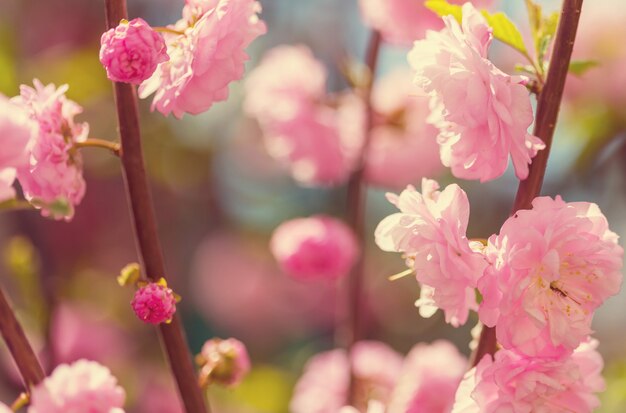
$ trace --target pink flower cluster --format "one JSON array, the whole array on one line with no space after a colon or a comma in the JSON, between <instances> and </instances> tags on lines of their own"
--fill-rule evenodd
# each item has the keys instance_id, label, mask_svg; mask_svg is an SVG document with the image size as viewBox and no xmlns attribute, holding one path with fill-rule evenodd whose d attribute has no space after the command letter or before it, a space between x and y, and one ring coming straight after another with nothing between
<instances>
[{"instance_id":1,"label":"pink flower cluster","mask_svg":"<svg viewBox=\"0 0 626 413\"><path fill-rule=\"evenodd\" d=\"M455 392L463 376L467 362L450 342L439 341L429 345L417 344L404 359L385 344L373 341L362 341L353 345L349 359L344 350L333 350L316 355L306 364L304 373L296 385L289 409L294 413L347 413L367 411L369 413L450 413L454 399ZM349 383L350 367L356 379L354 391L354 406L346 406Z\"/></svg>"},{"instance_id":2,"label":"pink flower cluster","mask_svg":"<svg viewBox=\"0 0 626 413\"><path fill-rule=\"evenodd\" d=\"M496 325L498 340L503 347L531 356L556 356L573 351L591 332L591 322L594 311L609 297L618 293L622 282L623 248L617 244L617 235L609 230L607 221L597 205L584 202L565 203L561 198L538 197L534 200L532 210L520 210L503 224L499 234L490 237L486 253L492 265L479 285L484 299L480 312L481 320L488 326Z\"/></svg>"},{"instance_id":3,"label":"pink flower cluster","mask_svg":"<svg viewBox=\"0 0 626 413\"><path fill-rule=\"evenodd\" d=\"M466 235L469 206L464 192L455 184L438 193L436 182L424 180L421 194L410 187L399 196L389 195L390 201L402 211L383 219L376 231L376 240L381 249L403 252L422 287L421 297L417 303L424 316L424 305L444 310L446 320L456 326L466 322L469 309L478 310L481 322L495 328L498 342L504 349L497 353L494 362L487 356L466 381L464 391L459 390L455 412L551 412L558 405L576 412L590 412L598 401L593 394L601 390L602 382L599 373L603 364L590 339L592 314L607 298L618 293L622 282L623 249L617 243L617 235L609 230L607 220L595 204L583 202L566 203L560 198L539 197L534 200L531 210L520 210L504 223L499 234L490 237L486 246L468 241ZM475 298L476 289L483 300L478 304ZM537 403L544 403L545 410L537 409Z\"/></svg>"},{"instance_id":4,"label":"pink flower cluster","mask_svg":"<svg viewBox=\"0 0 626 413\"><path fill-rule=\"evenodd\" d=\"M207 385L214 382L219 383L228 387L234 387L238 385L248 373L251 366L250 359L245 345L239 340L232 338L223 340L218 338L205 341L200 353L196 357L196 361L200 368L199 374L201 385Z\"/></svg>"},{"instance_id":5,"label":"pink flower cluster","mask_svg":"<svg viewBox=\"0 0 626 413\"><path fill-rule=\"evenodd\" d=\"M266 146L270 155L289 167L292 175L298 182L308 185L316 184L327 185L340 183L346 179L353 166L356 153L360 144L361 134L359 129L353 134L344 127L361 114L360 100L353 97L339 97L333 105L326 103L326 70L322 63L316 60L310 50L303 45L296 46L279 46L269 51L258 66L250 73L245 83L246 93L244 108L247 114L256 118L261 126Z\"/></svg>"},{"instance_id":6,"label":"pink flower cluster","mask_svg":"<svg viewBox=\"0 0 626 413\"><path fill-rule=\"evenodd\" d=\"M74 212L74 206L79 204L85 192L85 184L82 174L82 158L76 149L75 144L84 141L87 137L89 129L88 123L74 123L74 116L82 112L82 107L64 96L68 88L67 84L57 88L52 84L45 86L35 78L33 88L22 84L19 95L11 99L13 103L20 107L34 123L34 135L28 145L27 152L27 162L17 170L17 175L26 199L42 210L42 215L70 220Z\"/></svg>"},{"instance_id":7,"label":"pink flower cluster","mask_svg":"<svg viewBox=\"0 0 626 413\"><path fill-rule=\"evenodd\" d=\"M424 6L425 0L359 0L359 5L364 22L372 28L379 31L387 42L403 46L409 46L416 40L423 38L426 30L438 30L443 26L439 17ZM472 3L478 6L489 6L493 0L473 0ZM466 0L450 0L449 3L463 4Z\"/></svg>"},{"instance_id":8,"label":"pink flower cluster","mask_svg":"<svg viewBox=\"0 0 626 413\"><path fill-rule=\"evenodd\" d=\"M288 167L295 180L304 185L334 185L343 183L354 169L363 146L366 122L365 107L361 98L351 91L332 94L326 92L327 71L306 46L277 46L268 52L259 65L251 72L246 81L245 111L259 122L267 150L271 156ZM371 184L388 187L402 187L425 176L438 173L443 167L437 158L438 146L436 142L437 129L425 122L429 114L428 99L423 92L411 84L410 75L404 71L393 71L374 84L371 100L374 115L368 152L365 157L365 179Z\"/></svg>"},{"instance_id":9,"label":"pink flower cluster","mask_svg":"<svg viewBox=\"0 0 626 413\"><path fill-rule=\"evenodd\" d=\"M540 413L562 412L589 413L595 410L600 404L597 394L605 389L605 383L600 373L603 366L602 358L596 350L597 341L587 341L579 346L573 354L553 359L530 358L509 350L501 350L496 353L494 359L487 355L471 370L466 374L458 390L454 407L451 413L493 413L505 411L515 413L535 412Z\"/></svg>"},{"instance_id":10,"label":"pink flower cluster","mask_svg":"<svg viewBox=\"0 0 626 413\"><path fill-rule=\"evenodd\" d=\"M466 236L466 232L469 218L469 202L465 193L458 185L453 184L440 191L437 182L423 178L421 194L410 186L399 195L389 194L387 199L401 211L385 218L378 226L375 232L376 241L379 247L386 251L397 251L405 254L410 268L415 270L417 279L421 285L421 296L416 304L420 309L420 314L425 317L430 317L439 307L444 311L446 321L455 326L462 325L467 321L469 310L477 310L475 289L487 263L482 253L480 243L470 243Z\"/></svg>"},{"instance_id":11,"label":"pink flower cluster","mask_svg":"<svg viewBox=\"0 0 626 413\"><path fill-rule=\"evenodd\" d=\"M117 380L107 368L95 362L82 359L69 365L64 364L57 367L50 376L32 389L28 413L124 413L123 406L125 399L125 391L118 385Z\"/></svg>"},{"instance_id":12,"label":"pink flower cluster","mask_svg":"<svg viewBox=\"0 0 626 413\"><path fill-rule=\"evenodd\" d=\"M534 120L528 92L523 84L523 78L509 76L493 65L487 58L487 53L493 37L492 31L483 17L469 2L463 6L463 20L460 26L452 16L443 17L446 27L439 32L428 31L424 40L416 41L407 59L415 71L415 83L428 93L433 110L429 121L439 129L438 140L441 146L440 153L443 164L450 167L456 177L466 179L479 179L483 182L497 178L505 172L510 155L518 179L525 179L528 174L528 165L537 152L545 147L540 139L528 133L528 129Z\"/></svg>"},{"instance_id":13,"label":"pink flower cluster","mask_svg":"<svg viewBox=\"0 0 626 413\"><path fill-rule=\"evenodd\" d=\"M328 279L333 280L348 274L357 257L359 248L355 237L349 227L341 221L334 218L320 215L307 218L294 219L283 223L274 231L270 244L270 248L282 270L293 278L303 280Z\"/></svg>"},{"instance_id":14,"label":"pink flower cluster","mask_svg":"<svg viewBox=\"0 0 626 413\"><path fill-rule=\"evenodd\" d=\"M123 21L116 27L104 33L101 38L100 60L107 72L108 78L114 81L139 84L152 75L159 64L169 60L166 50L166 46L162 36L151 28L143 19L139 18L129 21Z\"/></svg>"},{"instance_id":15,"label":"pink flower cluster","mask_svg":"<svg viewBox=\"0 0 626 413\"><path fill-rule=\"evenodd\" d=\"M255 38L266 32L266 25L257 17L262 8L256 0L187 0L182 19L166 28L170 31L163 34L166 43L169 60L159 64L153 75L142 83L139 89L139 97L145 98L154 93L152 107L165 115L172 113L180 119L184 113L197 114L208 110L214 102L227 100L229 83L242 78L244 71L244 64L248 57L244 50Z\"/></svg>"}]
</instances>

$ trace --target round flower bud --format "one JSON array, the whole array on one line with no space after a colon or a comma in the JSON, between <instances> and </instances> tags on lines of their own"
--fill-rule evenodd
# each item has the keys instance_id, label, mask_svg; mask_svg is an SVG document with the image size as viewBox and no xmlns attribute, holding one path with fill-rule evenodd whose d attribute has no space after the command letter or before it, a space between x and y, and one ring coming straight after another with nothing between
<instances>
[{"instance_id":1,"label":"round flower bud","mask_svg":"<svg viewBox=\"0 0 626 413\"><path fill-rule=\"evenodd\" d=\"M156 283L149 283L137 290L131 304L132 308L139 319L147 323L158 324L165 322L170 322L176 310L176 296L172 289L168 288L163 279Z\"/></svg>"},{"instance_id":2,"label":"round flower bud","mask_svg":"<svg viewBox=\"0 0 626 413\"><path fill-rule=\"evenodd\" d=\"M199 381L201 386L206 386L214 382L230 387L237 386L243 379L250 369L250 360L245 345L237 339L231 338L224 340L217 338L206 341L202 348L200 353L196 357L196 362L200 366Z\"/></svg>"},{"instance_id":3,"label":"round flower bud","mask_svg":"<svg viewBox=\"0 0 626 413\"><path fill-rule=\"evenodd\" d=\"M123 20L117 27L109 30L102 35L101 39L100 60L107 72L107 77L113 81L139 84L152 75L156 69L158 64L169 60L165 43L163 37L155 31L141 17L130 21Z\"/></svg>"},{"instance_id":4,"label":"round flower bud","mask_svg":"<svg viewBox=\"0 0 626 413\"><path fill-rule=\"evenodd\" d=\"M318 215L308 218L301 218L288 221L283 223L274 231L270 244L271 251L285 273L294 278L303 280L322 279L336 279L348 273L357 258L358 246L355 238L349 227L341 221L331 217Z\"/></svg>"}]
</instances>

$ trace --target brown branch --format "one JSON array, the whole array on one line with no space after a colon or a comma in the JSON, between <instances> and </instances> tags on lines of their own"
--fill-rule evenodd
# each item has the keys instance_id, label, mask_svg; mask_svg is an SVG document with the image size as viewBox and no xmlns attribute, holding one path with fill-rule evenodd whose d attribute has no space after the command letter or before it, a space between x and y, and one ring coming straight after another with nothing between
<instances>
[{"instance_id":1,"label":"brown branch","mask_svg":"<svg viewBox=\"0 0 626 413\"><path fill-rule=\"evenodd\" d=\"M29 392L31 387L42 381L45 377L44 371L25 334L3 292L0 287L0 332L16 364L21 375L27 392Z\"/></svg>"},{"instance_id":2,"label":"brown branch","mask_svg":"<svg viewBox=\"0 0 626 413\"><path fill-rule=\"evenodd\" d=\"M136 92L130 84L114 82L114 88L121 142L121 157L128 201L132 215L136 245L147 276L155 281L167 275L157 230L156 221L151 194L145 169L141 144ZM204 413L208 411L202 392L198 385L192 361L179 317L175 315L171 323L159 325L160 337L167 354L170 368L177 382L179 393L187 413ZM107 29L116 27L121 19L127 19L126 0L105 0Z\"/></svg>"},{"instance_id":3,"label":"brown branch","mask_svg":"<svg viewBox=\"0 0 626 413\"><path fill-rule=\"evenodd\" d=\"M373 112L371 106L371 91L376 69L381 41L380 32L372 31L367 50L365 61L370 77L369 81L362 91L366 114L366 119L364 127L364 140L356 168L352 173L348 181L346 207L348 224L354 232L360 245L360 253L358 258L343 286L344 297L343 320L338 324L336 334L339 345L349 350L356 342L362 338L362 313L364 309L361 302L363 297L363 284L365 237L364 225L365 201L365 186L363 181L365 170L365 161L369 144L373 119ZM353 375L351 373L349 398L352 398L354 391Z\"/></svg>"},{"instance_id":4,"label":"brown branch","mask_svg":"<svg viewBox=\"0 0 626 413\"><path fill-rule=\"evenodd\" d=\"M531 163L528 177L520 182L512 210L512 214L521 209L530 209L532 205L532 200L540 194L544 178L564 89L581 12L583 0L564 0L559 25L554 43L554 48L545 84L539 97L536 116L534 134L546 144L546 148L538 153ZM482 330L477 348L472 356L472 366L476 365L486 354L494 354L497 346L495 329L484 326Z\"/></svg>"}]
</instances>

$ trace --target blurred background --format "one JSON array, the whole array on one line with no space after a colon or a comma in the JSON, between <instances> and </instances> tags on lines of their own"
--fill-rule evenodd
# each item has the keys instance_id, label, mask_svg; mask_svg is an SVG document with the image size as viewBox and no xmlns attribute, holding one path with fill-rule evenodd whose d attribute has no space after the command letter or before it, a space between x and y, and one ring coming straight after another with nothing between
<instances>
[{"instance_id":1,"label":"blurred background","mask_svg":"<svg viewBox=\"0 0 626 413\"><path fill-rule=\"evenodd\" d=\"M210 389L209 396L219 412L256 413L285 413L293 386L307 359L315 353L332 348L336 290L332 283L301 283L282 274L267 249L272 230L284 220L319 213L344 216L346 187L304 188L295 183L288 172L267 154L256 122L242 114L243 82L231 84L229 101L215 104L207 113L178 120L150 112L150 101L139 102L145 152L171 284L184 297L179 307L194 354L208 337L236 337L247 344L254 366L251 374L237 390ZM96 148L83 151L87 192L71 223L50 221L31 211L0 212L0 278L47 367L81 358L95 359L110 367L128 392L128 412L177 413L181 411L153 329L137 320L128 309L133 291L118 287L115 278L124 265L137 260L118 159ZM581 77L570 76L543 191L547 195L561 194L565 200L597 202L616 233L626 236L626 144L626 47L621 41L626 33L626 2L611 0L585 3L575 54L578 58L598 60L599 65ZM18 94L18 86L38 78L44 83L69 84L68 97L85 107L77 121L89 121L92 138L116 139L116 124L111 85L98 60L99 40L104 28L103 3L96 1L70 0L1 0L0 5L0 92L10 97ZM391 283L386 278L406 268L398 254L383 253L372 243L375 225L393 210L383 193L399 188L369 187L367 195L367 231L366 268L367 338L384 341L403 354L416 342L447 338L468 355L469 331L476 320L457 330L444 323L441 313L423 320L413 305L419 290L412 276ZM251 44L248 70L254 67L267 49L283 44L306 44L328 69L330 92L347 88L337 64L346 54L362 60L369 32L362 22L356 0L261 0L268 33ZM626 329L626 292L606 302L593 320L609 383L601 412L623 412L626 408ZM471 201L470 237L485 238L497 231L509 213L518 183L511 170L504 177L486 184L460 181ZM183 0L129 0L129 17L142 17L155 27L179 20ZM10 402L22 390L5 349L0 350L0 400ZM379 76L406 65L406 48L383 45ZM493 8L506 11L526 35L528 25L523 0L495 2ZM520 60L514 53L496 44L490 57L509 74ZM454 180L443 167L435 178L445 185ZM559 1L538 1L548 10L557 10Z\"/></svg>"}]
</instances>

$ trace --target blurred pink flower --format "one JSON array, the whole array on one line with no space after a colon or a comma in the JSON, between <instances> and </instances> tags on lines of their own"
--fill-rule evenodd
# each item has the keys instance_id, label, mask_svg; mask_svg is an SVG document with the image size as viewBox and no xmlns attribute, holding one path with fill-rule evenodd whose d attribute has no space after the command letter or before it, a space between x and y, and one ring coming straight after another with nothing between
<instances>
[{"instance_id":1,"label":"blurred pink flower","mask_svg":"<svg viewBox=\"0 0 626 413\"><path fill-rule=\"evenodd\" d=\"M35 137L29 148L30 152L30 165L18 170L18 178L27 200L33 202L36 207L41 208L42 215L60 219L71 220L74 213L74 206L78 205L82 199L85 191L85 183L82 176L82 157L74 148L74 144L86 140L90 126L86 123L74 123L74 116L82 112L82 107L64 96L69 87L65 84L57 89L53 83L45 86L38 80L34 79L34 88L24 85L20 86L20 95L13 98L12 101L23 107L37 124ZM62 208L54 205L61 204Z\"/></svg>"},{"instance_id":2,"label":"blurred pink flower","mask_svg":"<svg viewBox=\"0 0 626 413\"><path fill-rule=\"evenodd\" d=\"M13 410L8 406L3 403L0 403L0 413L13 413Z\"/></svg>"},{"instance_id":3,"label":"blurred pink flower","mask_svg":"<svg viewBox=\"0 0 626 413\"><path fill-rule=\"evenodd\" d=\"M370 400L387 403L401 369L402 357L384 343L372 341L360 341L353 346L350 363L346 354L345 350L337 349L318 354L309 360L305 367L304 372L296 385L290 405L290 412L295 413L337 413L346 403L349 384L349 372L351 363L356 378L355 389L355 408L364 409Z\"/></svg>"},{"instance_id":4,"label":"blurred pink flower","mask_svg":"<svg viewBox=\"0 0 626 413\"><path fill-rule=\"evenodd\" d=\"M27 413L124 413L123 406L126 397L123 389L117 384L117 380L107 368L93 361L80 360L70 364L62 364L55 368L51 375L32 389L31 402Z\"/></svg>"},{"instance_id":5,"label":"blurred pink flower","mask_svg":"<svg viewBox=\"0 0 626 413\"><path fill-rule=\"evenodd\" d=\"M309 107L322 100L326 94L326 83L327 75L325 66L313 56L312 50L303 45L282 45L267 51L258 66L253 69L246 78L245 83L246 97L244 103L244 109L247 114L255 118L263 125L269 126L276 122L283 122L293 120L304 107Z\"/></svg>"},{"instance_id":6,"label":"blurred pink flower","mask_svg":"<svg viewBox=\"0 0 626 413\"><path fill-rule=\"evenodd\" d=\"M164 33L170 60L159 65L154 74L139 87L139 96L144 99L155 92L152 107L165 115L173 113L175 117L181 118L185 112L192 114L198 114L209 109L214 102L226 100L228 96L228 86L230 82L241 79L244 73L244 64L248 57L244 50L255 38L266 32L266 24L257 17L262 8L256 0L207 0L188 2L183 11L183 18L169 28L182 34Z\"/></svg>"},{"instance_id":7,"label":"blurred pink flower","mask_svg":"<svg viewBox=\"0 0 626 413\"><path fill-rule=\"evenodd\" d=\"M250 359L245 345L240 341L234 338L224 339L215 338L206 341L202 347L201 352L196 356L196 360L200 368L199 374L201 385L208 385L212 383L218 383L225 386L234 387L240 384L243 379L250 371L251 365Z\"/></svg>"},{"instance_id":8,"label":"blurred pink flower","mask_svg":"<svg viewBox=\"0 0 626 413\"><path fill-rule=\"evenodd\" d=\"M150 77L154 72L158 64L169 60L166 50L166 46L162 36L151 28L147 22L140 18L129 21L122 21L118 26L107 31L101 36L100 61L106 70L108 78L114 81L139 84Z\"/></svg>"},{"instance_id":9,"label":"blurred pink flower","mask_svg":"<svg viewBox=\"0 0 626 413\"><path fill-rule=\"evenodd\" d=\"M372 106L377 115L372 131L366 159L365 177L370 184L394 188L402 188L409 184L419 182L422 178L435 176L444 169L438 155L439 147L436 138L439 131L425 121L429 114L428 97L411 82L412 76L409 70L396 70L374 83L372 94Z\"/></svg>"},{"instance_id":10,"label":"blurred pink flower","mask_svg":"<svg viewBox=\"0 0 626 413\"><path fill-rule=\"evenodd\" d=\"M418 344L413 347L404 360L403 368L386 410L387 413L450 413L454 402L454 396L467 368L467 360L458 351L454 345L447 341L440 340L430 344Z\"/></svg>"},{"instance_id":11,"label":"blurred pink flower","mask_svg":"<svg viewBox=\"0 0 626 413\"><path fill-rule=\"evenodd\" d=\"M355 236L347 225L338 219L321 215L305 218L299 218L284 222L274 231L270 244L271 251L284 272L296 279L304 280L327 279L335 279L348 274L357 257L359 250Z\"/></svg>"},{"instance_id":12,"label":"blurred pink flower","mask_svg":"<svg viewBox=\"0 0 626 413\"><path fill-rule=\"evenodd\" d=\"M368 26L379 31L387 42L403 46L409 46L415 41L423 38L427 29L438 30L443 26L440 18L424 6L425 0L359 0L360 9L363 19ZM490 5L494 0L473 0L472 3L479 7ZM462 4L466 0L449 0L450 3Z\"/></svg>"},{"instance_id":13,"label":"blurred pink flower","mask_svg":"<svg viewBox=\"0 0 626 413\"><path fill-rule=\"evenodd\" d=\"M496 325L497 337L502 346L528 355L555 356L572 351L591 333L591 321L595 310L609 297L618 293L622 282L622 270L623 248L617 244L618 236L609 230L607 221L596 204L581 202L566 203L560 198L540 197L533 200L533 210L520 210L503 224L499 235L494 235L489 239L488 256L494 265L493 270L486 272L479 285L484 298L480 311L481 321L490 326Z\"/></svg>"},{"instance_id":14,"label":"blurred pink flower","mask_svg":"<svg viewBox=\"0 0 626 413\"><path fill-rule=\"evenodd\" d=\"M27 146L31 138L35 126L23 109L0 94L0 143L2 147L2 151L0 151L0 202L15 197L15 192L13 185L18 170L28 165L28 159Z\"/></svg>"},{"instance_id":15,"label":"blurred pink flower","mask_svg":"<svg viewBox=\"0 0 626 413\"><path fill-rule=\"evenodd\" d=\"M155 371L149 367L140 367L141 374L140 381L141 385L137 402L135 403L138 412L155 413L184 413L173 379L170 375L161 371Z\"/></svg>"},{"instance_id":16,"label":"blurred pink flower","mask_svg":"<svg viewBox=\"0 0 626 413\"><path fill-rule=\"evenodd\" d=\"M572 355L567 355L560 359L529 358L507 350L500 350L495 355L495 361L488 355L481 360L478 365L467 373L457 393L453 413L494 413L498 412L525 413L529 412L544 413L561 412L590 413L601 404L596 394L605 390L605 384L601 374L603 363L601 356L596 350L597 342L593 340L581 344Z\"/></svg>"},{"instance_id":17,"label":"blurred pink flower","mask_svg":"<svg viewBox=\"0 0 626 413\"><path fill-rule=\"evenodd\" d=\"M608 112L619 119L620 114L626 102L626 49L616 39L626 36L626 27L623 23L626 18L626 9L622 0L606 0L587 8L581 17L573 53L573 60L598 62L598 66L592 68L581 76L570 75L567 80L567 86L565 90L565 98L569 103L573 103L582 111L590 113L600 112L598 106L608 107Z\"/></svg>"},{"instance_id":18,"label":"blurred pink flower","mask_svg":"<svg viewBox=\"0 0 626 413\"><path fill-rule=\"evenodd\" d=\"M487 58L487 51L492 39L492 30L478 11L468 2L463 7L463 22L461 27L452 16L443 17L446 27L440 32L428 31L425 40L417 41L408 56L409 62L416 72L415 83L429 94L433 110L429 121L441 130L438 137L441 147L441 159L444 165L449 166L456 177L466 179L479 179L483 182L497 178L505 172L510 154L518 179L525 179L528 174L528 165L537 152L545 147L541 140L526 132L534 120L529 94L519 77L511 77L494 66Z\"/></svg>"},{"instance_id":19,"label":"blurred pink flower","mask_svg":"<svg viewBox=\"0 0 626 413\"><path fill-rule=\"evenodd\" d=\"M434 181L423 178L422 183L422 193L417 192L411 185L399 195L387 194L388 200L401 211L387 217L381 221L375 231L376 243L382 250L406 253L408 265L415 270L417 280L421 285L421 296L416 305L420 306L420 314L425 317L429 317L439 308L444 311L446 321L454 326L463 325L467 320L469 310L477 310L475 293L474 289L487 264L477 245L471 244L466 236L469 214L469 202L464 191L456 184L449 185L442 192L438 191L439 185Z\"/></svg>"},{"instance_id":20,"label":"blurred pink flower","mask_svg":"<svg viewBox=\"0 0 626 413\"><path fill-rule=\"evenodd\" d=\"M191 285L192 298L196 309L214 326L230 336L235 336L244 342L254 343L256 352L271 352L284 345L284 341L310 337L312 330L328 330L333 325L335 317L335 282L303 283L282 275L267 247L267 240L220 231L214 233L200 245L194 257Z\"/></svg>"},{"instance_id":21,"label":"blurred pink flower","mask_svg":"<svg viewBox=\"0 0 626 413\"><path fill-rule=\"evenodd\" d=\"M64 303L56 306L51 319L50 339L54 350L54 360L61 363L69 363L82 358L104 363L125 358L129 355L132 345L127 334L99 309L95 309L84 305Z\"/></svg>"},{"instance_id":22,"label":"blurred pink flower","mask_svg":"<svg viewBox=\"0 0 626 413\"><path fill-rule=\"evenodd\" d=\"M294 179L304 185L326 185L339 184L347 178L352 168L362 141L363 108L361 100L352 94L341 95L331 100L325 93L326 71L323 65L315 59L310 50L304 46L281 46L271 50L250 74L246 82L246 99L244 106L247 113L257 119L262 130L266 147L270 155L289 168Z\"/></svg>"},{"instance_id":23,"label":"blurred pink flower","mask_svg":"<svg viewBox=\"0 0 626 413\"><path fill-rule=\"evenodd\" d=\"M133 310L139 319L146 323L157 324L170 322L176 310L176 300L174 292L164 284L152 282L146 285L141 287L137 290L131 303Z\"/></svg>"}]
</instances>

